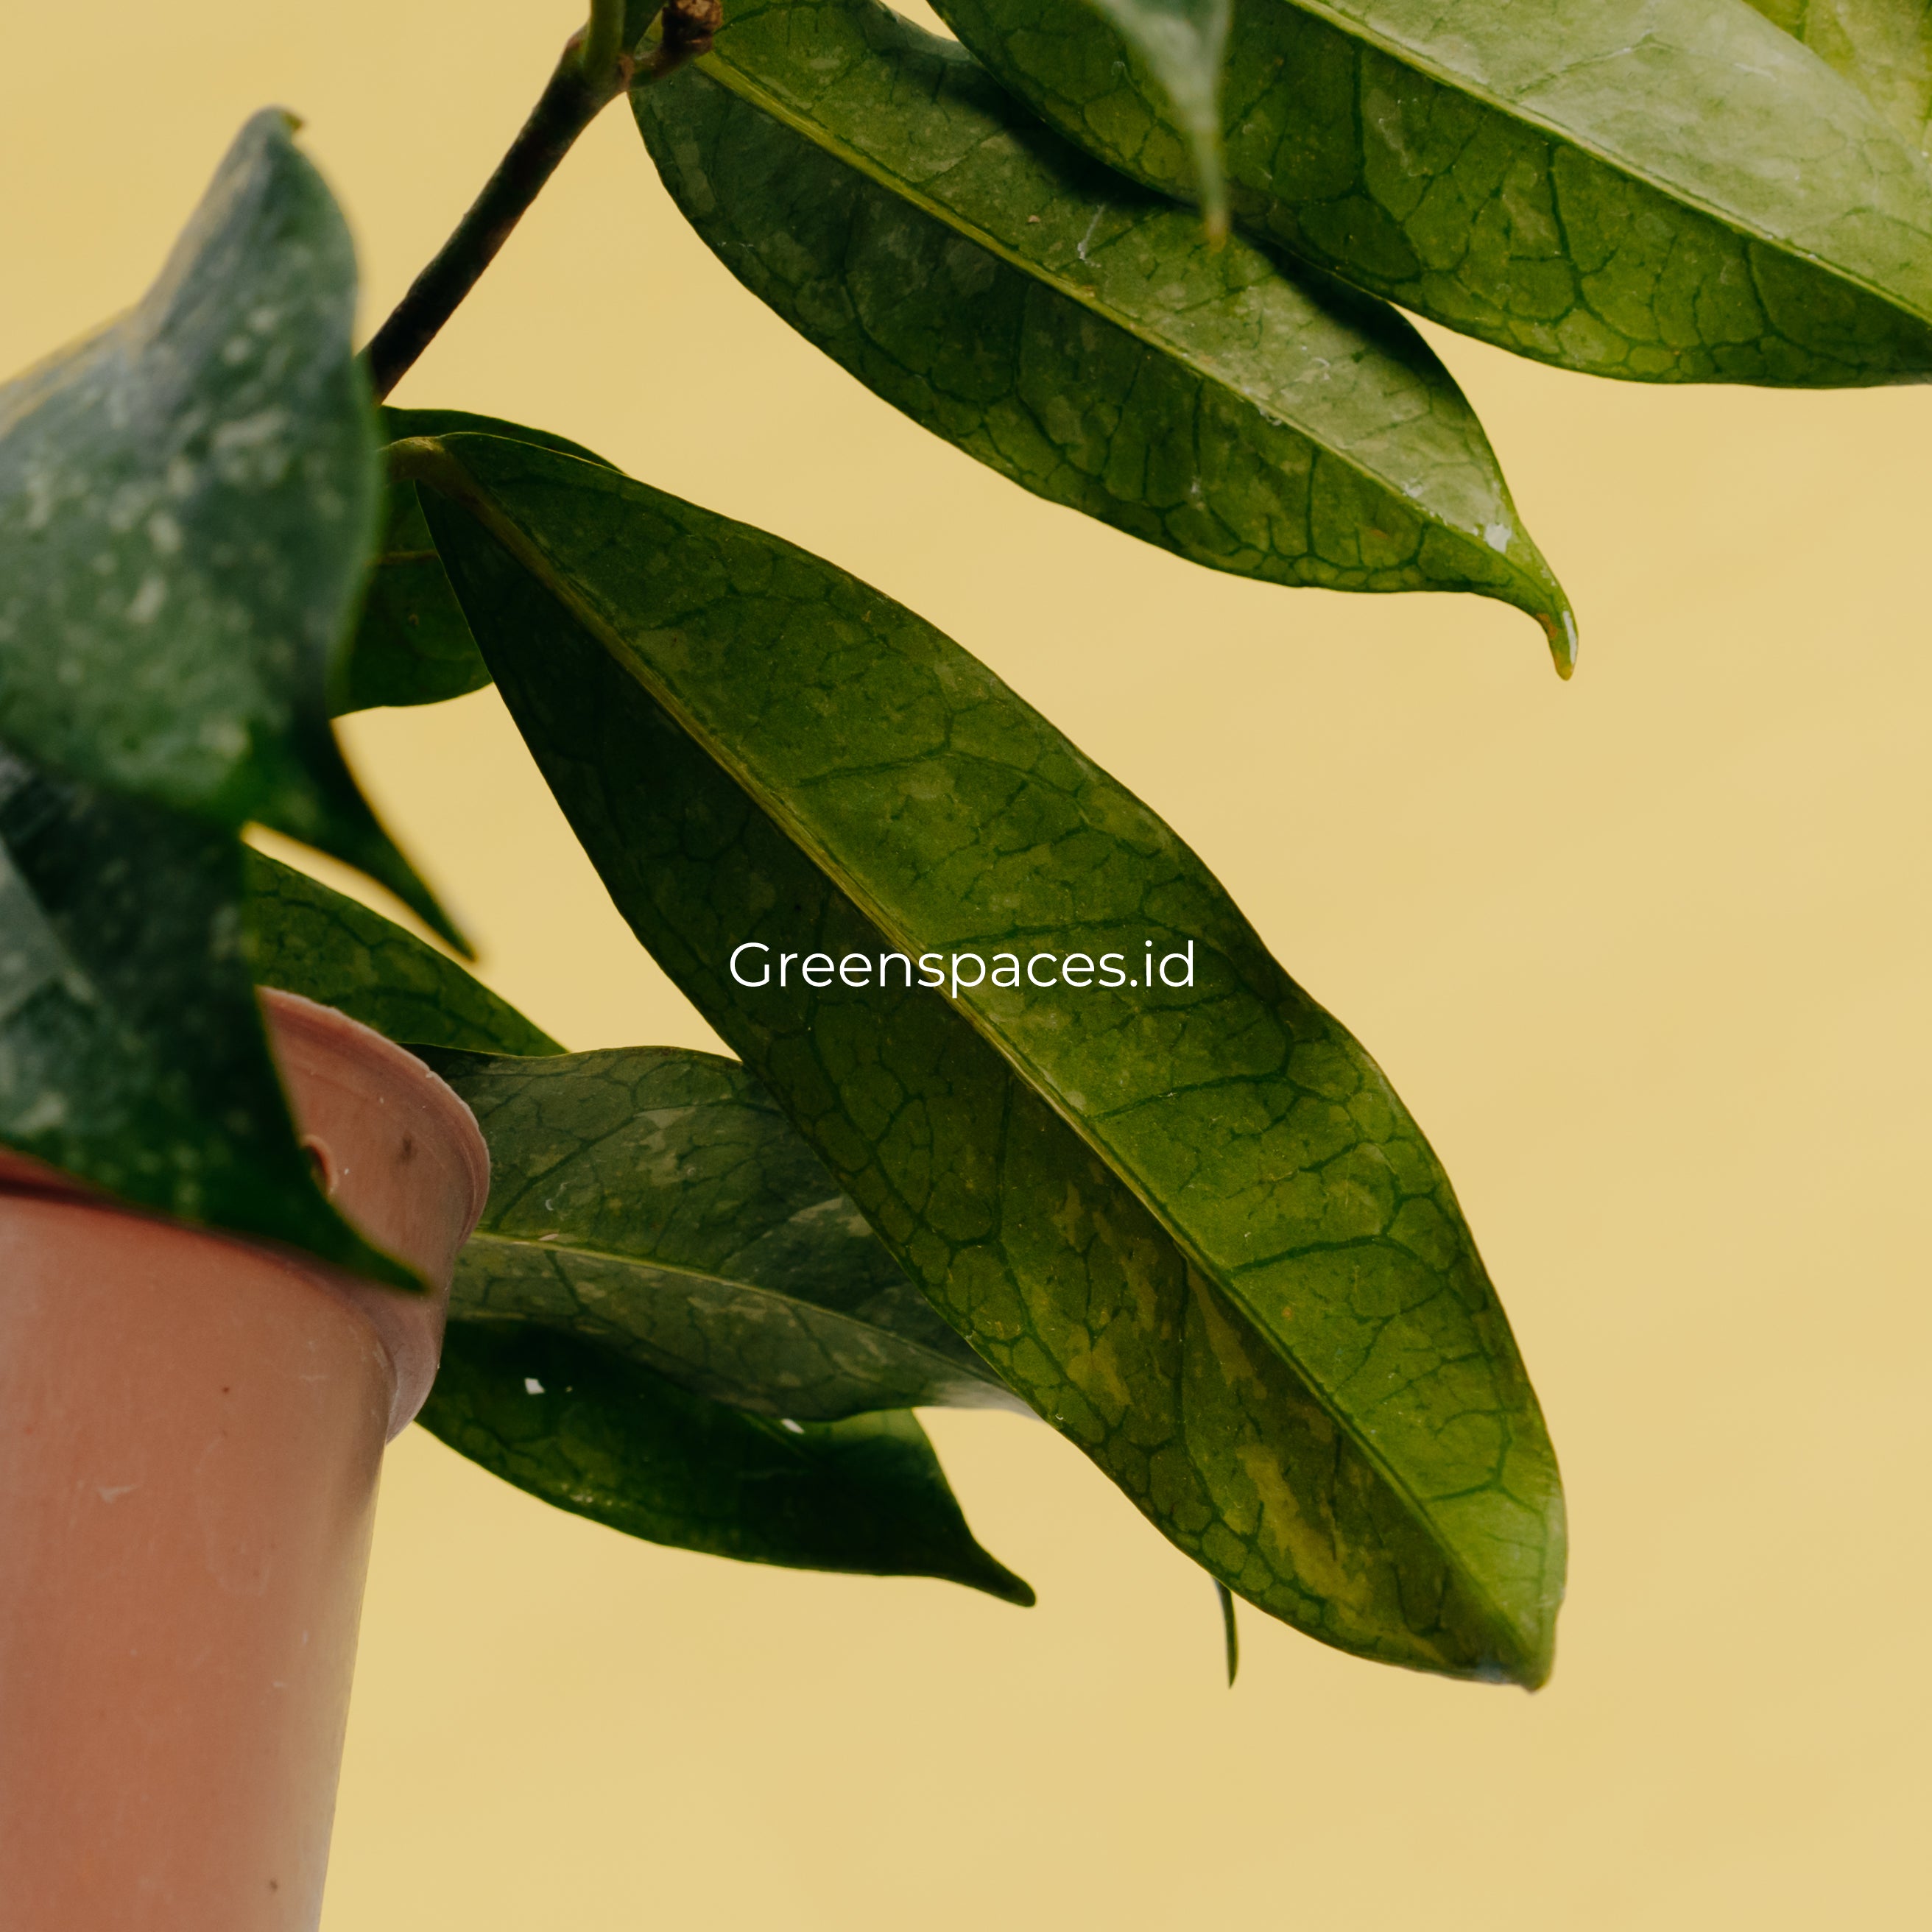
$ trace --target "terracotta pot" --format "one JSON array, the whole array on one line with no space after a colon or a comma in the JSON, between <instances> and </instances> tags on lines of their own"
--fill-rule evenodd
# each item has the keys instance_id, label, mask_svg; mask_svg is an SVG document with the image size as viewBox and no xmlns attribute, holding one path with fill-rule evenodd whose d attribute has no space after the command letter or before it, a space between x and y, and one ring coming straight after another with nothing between
<instances>
[{"instance_id":1,"label":"terracotta pot","mask_svg":"<svg viewBox=\"0 0 1932 1932\"><path fill-rule=\"evenodd\" d=\"M308 1932L318 1921L382 1450L424 1400L434 1374L453 1261L484 1204L488 1156L469 1109L418 1060L340 1014L284 994L264 1001L296 1116L342 1209L373 1240L412 1262L438 1286L434 1298L383 1290L291 1255L130 1214L17 1157L0 1159L0 1928L27 1932Z\"/></svg>"}]
</instances>

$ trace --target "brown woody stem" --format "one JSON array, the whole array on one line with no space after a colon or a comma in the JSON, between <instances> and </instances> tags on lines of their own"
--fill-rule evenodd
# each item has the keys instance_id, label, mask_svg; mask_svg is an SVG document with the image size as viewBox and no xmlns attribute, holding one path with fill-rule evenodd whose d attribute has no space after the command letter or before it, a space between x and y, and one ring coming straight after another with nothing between
<instances>
[{"instance_id":1,"label":"brown woody stem","mask_svg":"<svg viewBox=\"0 0 1932 1932\"><path fill-rule=\"evenodd\" d=\"M607 4L596 9L590 27L573 35L530 117L470 208L368 344L363 356L376 400L385 400L465 298L582 132L609 102L626 92L634 77L634 61L621 49L594 70L586 57L593 32L600 45L609 40Z\"/></svg>"},{"instance_id":2,"label":"brown woody stem","mask_svg":"<svg viewBox=\"0 0 1932 1932\"><path fill-rule=\"evenodd\" d=\"M471 290L581 133L610 102L636 85L663 79L709 51L722 19L722 0L664 0L657 46L646 50L641 35L656 9L647 0L592 0L590 21L570 40L530 118L470 208L368 344L363 358L376 400L385 400Z\"/></svg>"}]
</instances>

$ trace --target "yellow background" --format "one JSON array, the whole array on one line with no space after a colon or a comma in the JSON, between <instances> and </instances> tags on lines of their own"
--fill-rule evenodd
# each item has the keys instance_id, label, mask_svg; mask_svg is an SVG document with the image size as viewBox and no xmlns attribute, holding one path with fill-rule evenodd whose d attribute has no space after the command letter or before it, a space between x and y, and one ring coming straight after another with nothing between
<instances>
[{"instance_id":1,"label":"yellow background","mask_svg":"<svg viewBox=\"0 0 1932 1932\"><path fill-rule=\"evenodd\" d=\"M1932 400L1922 392L1657 392L1570 377L1438 337L1491 431L1526 517L1579 605L1582 668L1561 686L1528 619L1473 598L1283 592L1203 572L1034 499L898 418L780 325L682 229L620 109L592 131L398 400L488 410L579 438L640 476L831 557L939 622L1160 810L1216 868L1288 966L1378 1054L1454 1173L1540 1388L1567 1474L1574 1553L1556 1678L1542 1694L1443 1683L1352 1661L1249 1612L1240 1686L1223 1690L1213 1592L1066 1444L1018 1418L940 1415L932 1426L976 1530L1041 1592L1026 1614L940 1584L796 1575L656 1549L544 1508L410 1432L390 1458L325 1921L329 1932L630 1929L1304 1926L1330 1932L1886 1927L1922 1922L1927 1690L1928 968L1926 588ZM112 0L87 8L7 0L0 36L0 366L17 367L136 296L243 117L270 101L294 106L359 236L372 325L480 184L576 20L572 0ZM368 716L345 734L368 787L485 948L485 976L572 1046L710 1040L611 913L490 694L430 712Z\"/></svg>"}]
</instances>

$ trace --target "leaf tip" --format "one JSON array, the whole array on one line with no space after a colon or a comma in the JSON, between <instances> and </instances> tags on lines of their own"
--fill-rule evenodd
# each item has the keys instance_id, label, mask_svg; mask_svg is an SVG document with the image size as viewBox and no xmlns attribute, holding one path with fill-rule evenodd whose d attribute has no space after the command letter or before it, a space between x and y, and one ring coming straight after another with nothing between
<instances>
[{"instance_id":1,"label":"leaf tip","mask_svg":"<svg viewBox=\"0 0 1932 1932\"><path fill-rule=\"evenodd\" d=\"M1554 667L1560 679L1568 682L1574 674L1579 653L1579 637L1574 614L1566 603L1552 613L1538 613L1549 642Z\"/></svg>"},{"instance_id":2,"label":"leaf tip","mask_svg":"<svg viewBox=\"0 0 1932 1932\"><path fill-rule=\"evenodd\" d=\"M349 850L334 850L331 854L354 865L392 894L464 961L474 964L478 957L476 947L401 851L376 827L375 837L356 839Z\"/></svg>"},{"instance_id":3,"label":"leaf tip","mask_svg":"<svg viewBox=\"0 0 1932 1932\"><path fill-rule=\"evenodd\" d=\"M1514 1685L1531 1694L1546 1687L1553 1672L1556 1645L1556 1606L1546 1604L1514 1630L1518 1641L1489 1657L1474 1674L1479 1682Z\"/></svg>"},{"instance_id":4,"label":"leaf tip","mask_svg":"<svg viewBox=\"0 0 1932 1932\"><path fill-rule=\"evenodd\" d=\"M407 1264L358 1234L357 1240L363 1253L356 1262L356 1271L382 1286L412 1296L429 1296L434 1292L430 1282Z\"/></svg>"},{"instance_id":5,"label":"leaf tip","mask_svg":"<svg viewBox=\"0 0 1932 1932\"><path fill-rule=\"evenodd\" d=\"M970 1579L962 1580L1003 1601L1025 1610L1036 1606L1037 1595L1031 1586L983 1550L984 1563Z\"/></svg>"},{"instance_id":6,"label":"leaf tip","mask_svg":"<svg viewBox=\"0 0 1932 1932\"><path fill-rule=\"evenodd\" d=\"M431 897L424 916L434 931L448 944L464 962L475 965L479 958L475 945L462 928L452 920Z\"/></svg>"},{"instance_id":7,"label":"leaf tip","mask_svg":"<svg viewBox=\"0 0 1932 1932\"><path fill-rule=\"evenodd\" d=\"M1002 1564L967 1531L964 1531L964 1545L944 1568L926 1572L943 1580L958 1583L1023 1609L1034 1607L1038 1599L1031 1586Z\"/></svg>"},{"instance_id":8,"label":"leaf tip","mask_svg":"<svg viewBox=\"0 0 1932 1932\"><path fill-rule=\"evenodd\" d=\"M1197 196L1205 240L1210 249L1218 250L1226 244L1230 230L1229 201L1218 121L1211 121L1196 130L1192 154L1197 187Z\"/></svg>"},{"instance_id":9,"label":"leaf tip","mask_svg":"<svg viewBox=\"0 0 1932 1932\"><path fill-rule=\"evenodd\" d=\"M1513 1666L1495 1666L1491 1672L1484 1673L1485 1681L1511 1684L1532 1695L1546 1687L1553 1670L1553 1653L1547 1645L1538 1653L1518 1660Z\"/></svg>"},{"instance_id":10,"label":"leaf tip","mask_svg":"<svg viewBox=\"0 0 1932 1932\"><path fill-rule=\"evenodd\" d=\"M1214 1582L1222 1619L1227 1686L1231 1689L1234 1686L1238 1672L1240 1657L1239 1636L1234 1600L1232 1592L1218 1578Z\"/></svg>"}]
</instances>

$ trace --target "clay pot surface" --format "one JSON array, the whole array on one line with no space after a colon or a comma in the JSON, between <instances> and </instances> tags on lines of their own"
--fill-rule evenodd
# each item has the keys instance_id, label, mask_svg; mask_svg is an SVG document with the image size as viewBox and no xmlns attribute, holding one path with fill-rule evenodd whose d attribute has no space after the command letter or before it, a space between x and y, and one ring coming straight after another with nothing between
<instances>
[{"instance_id":1,"label":"clay pot surface","mask_svg":"<svg viewBox=\"0 0 1932 1932\"><path fill-rule=\"evenodd\" d=\"M410 1297L343 1276L308 1259L124 1211L28 1162L0 1163L0 1927L20 1932L306 1932L317 1924L382 1448L419 1408L434 1377L452 1266L488 1193L488 1156L469 1109L418 1060L343 1016L284 994L263 999L296 1119L340 1208L370 1239L418 1268L437 1292Z\"/></svg>"}]
</instances>

